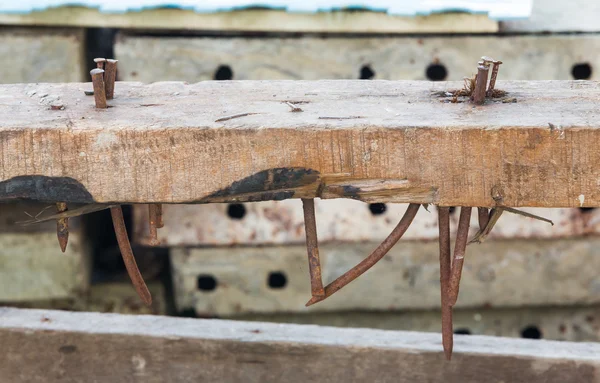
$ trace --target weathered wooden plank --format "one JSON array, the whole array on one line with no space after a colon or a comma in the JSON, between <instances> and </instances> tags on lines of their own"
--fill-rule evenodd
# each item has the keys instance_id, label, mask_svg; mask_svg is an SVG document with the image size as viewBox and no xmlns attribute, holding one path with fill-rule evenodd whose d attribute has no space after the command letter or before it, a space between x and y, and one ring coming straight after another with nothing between
<instances>
[{"instance_id":1,"label":"weathered wooden plank","mask_svg":"<svg viewBox=\"0 0 600 383\"><path fill-rule=\"evenodd\" d=\"M600 342L600 305L588 306L521 307L515 308L495 308L491 307L470 309L453 309L454 331L458 333L519 338L539 336L540 339L582 342ZM233 315L231 319L247 321L306 324L341 327L368 328L407 331L439 332L441 327L440 310L404 310L402 311L354 311L332 312L309 312Z\"/></svg>"},{"instance_id":2,"label":"weathered wooden plank","mask_svg":"<svg viewBox=\"0 0 600 383\"><path fill-rule=\"evenodd\" d=\"M19 198L67 202L196 203L268 200L305 197L351 198L374 202L406 202L485 206L494 204L492 193L498 194L507 206L554 207L600 206L597 182L600 177L600 153L594 144L600 137L600 117L594 113L600 88L596 82L499 82L498 87L508 92L510 103L493 101L479 108L467 103L444 103L443 91L462 87L460 83L361 81L233 82L117 84L116 97L107 110L95 110L92 99L82 96L89 84L4 85L0 90L0 134L2 166L0 173L0 200ZM48 100L61 101L66 110L50 110ZM301 105L304 112L293 113L286 100Z\"/></svg>"},{"instance_id":3,"label":"weathered wooden plank","mask_svg":"<svg viewBox=\"0 0 600 383\"><path fill-rule=\"evenodd\" d=\"M531 15L528 19L505 21L500 23L501 31L506 32L596 32L600 31L597 20L600 16L600 5L597 1L577 0L566 2L554 0L534 0Z\"/></svg>"},{"instance_id":4,"label":"weathered wooden plank","mask_svg":"<svg viewBox=\"0 0 600 383\"><path fill-rule=\"evenodd\" d=\"M438 334L399 332L364 329L345 329L311 326L155 317L31 310L0 309L0 359L10 362L0 364L0 382L64 381L65 377L78 382L94 376L113 382L143 381L148 383L170 381L184 382L213 381L240 382L280 382L335 381L362 382L366 380L381 382L481 382L482 377L493 377L495 381L561 383L568 381L595 382L600 371L600 345L593 343L577 343L508 339L479 336L456 336L453 362L444 362Z\"/></svg>"},{"instance_id":5,"label":"weathered wooden plank","mask_svg":"<svg viewBox=\"0 0 600 383\"><path fill-rule=\"evenodd\" d=\"M597 271L600 267L600 239L583 240L535 240L491 241L468 247L457 307L506 307L591 304L600 303L600 280ZM247 313L306 312L305 304L311 296L306 261L306 250L304 246L285 246L287 247L178 249L171 249L172 273L177 306L181 310L193 307L199 315L231 315ZM310 307L310 311L436 309L440 304L438 242L400 241L381 262L342 290L325 301ZM378 245L374 243L354 243L350 244L325 244L320 248L323 282L329 283L365 258Z\"/></svg>"},{"instance_id":6,"label":"weathered wooden plank","mask_svg":"<svg viewBox=\"0 0 600 383\"><path fill-rule=\"evenodd\" d=\"M342 12L295 13L273 10L245 10L209 13L198 13L192 10L168 9L150 9L139 12L115 13L101 13L97 9L80 7L58 7L24 14L0 14L0 24L12 25L61 26L99 27L138 29L197 30L203 31L254 32L381 33L492 33L498 31L498 22L490 19L483 14L452 13L410 17L389 15L377 12Z\"/></svg>"},{"instance_id":7,"label":"weathered wooden plank","mask_svg":"<svg viewBox=\"0 0 600 383\"><path fill-rule=\"evenodd\" d=\"M585 63L595 68L600 66L600 38L596 35L580 35L490 36L378 37L364 38L334 37L264 38L167 36L155 37L123 33L116 39L115 54L121 61L121 80L149 82L174 80L194 82L214 79L220 66L227 66L232 72L232 78L239 80L284 80L357 79L363 77L392 80L460 80L475 72L474 59L486 54L502 60L505 64L501 68L499 78L503 80L573 80L573 66ZM597 79L598 71L591 70L589 76L578 79Z\"/></svg>"},{"instance_id":8,"label":"weathered wooden plank","mask_svg":"<svg viewBox=\"0 0 600 383\"><path fill-rule=\"evenodd\" d=\"M305 244L304 218L300 200L286 200L239 204L169 205L163 206L163 218L166 225L158 231L159 246L207 246L297 244ZM369 204L347 199L315 200L319 242L382 241L393 230L406 210L406 204ZM491 232L489 239L538 238L564 238L600 234L600 209L583 210L576 208L566 209L526 208L522 210L553 220L554 226L542 221L513 214L504 214ZM435 209L428 211L421 209L404 235L403 239L433 240L438 238L437 213ZM148 209L146 205L135 205L134 210L134 241L150 246ZM473 213L471 223L471 237L478 229L477 214ZM451 230L457 230L459 208L451 216L452 221Z\"/></svg>"},{"instance_id":9,"label":"weathered wooden plank","mask_svg":"<svg viewBox=\"0 0 600 383\"><path fill-rule=\"evenodd\" d=\"M19 204L0 204L0 302L21 302L73 298L87 291L90 283L91 251L89 244L77 219L71 220L69 242L65 253L61 253L56 234L56 225L55 221L33 226L23 227L15 223L29 218L25 212L34 216L46 207L45 205Z\"/></svg>"},{"instance_id":10,"label":"weathered wooden plank","mask_svg":"<svg viewBox=\"0 0 600 383\"><path fill-rule=\"evenodd\" d=\"M53 82L77 82L85 80L84 73L84 29L19 28L5 27L0 29L0 74L0 83Z\"/></svg>"}]
</instances>

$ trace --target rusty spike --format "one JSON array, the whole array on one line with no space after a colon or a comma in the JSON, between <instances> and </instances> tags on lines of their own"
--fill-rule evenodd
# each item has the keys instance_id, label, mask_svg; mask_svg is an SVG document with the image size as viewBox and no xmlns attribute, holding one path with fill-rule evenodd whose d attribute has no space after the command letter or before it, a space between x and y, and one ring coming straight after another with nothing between
<instances>
[{"instance_id":1,"label":"rusty spike","mask_svg":"<svg viewBox=\"0 0 600 383\"><path fill-rule=\"evenodd\" d=\"M478 221L480 229L481 230L482 230L486 227L489 220L489 209L485 207L478 207Z\"/></svg>"},{"instance_id":2,"label":"rusty spike","mask_svg":"<svg viewBox=\"0 0 600 383\"><path fill-rule=\"evenodd\" d=\"M150 237L149 244L156 247L159 243L157 235L158 221L159 221L158 214L158 209L157 204L148 204L149 216L149 225Z\"/></svg>"},{"instance_id":3,"label":"rusty spike","mask_svg":"<svg viewBox=\"0 0 600 383\"><path fill-rule=\"evenodd\" d=\"M478 66L478 72L476 77L475 88L473 94L473 103L480 105L484 103L486 95L486 90L487 80L489 71L489 67L484 64Z\"/></svg>"},{"instance_id":4,"label":"rusty spike","mask_svg":"<svg viewBox=\"0 0 600 383\"><path fill-rule=\"evenodd\" d=\"M104 58L94 58L94 62L96 63L98 69L104 69L104 65L106 61L106 59Z\"/></svg>"},{"instance_id":5,"label":"rusty spike","mask_svg":"<svg viewBox=\"0 0 600 383\"><path fill-rule=\"evenodd\" d=\"M452 355L453 345L452 306L448 303L449 297L449 284L451 269L450 236L450 217L449 207L438 207L438 214L439 238L440 283L441 301L442 329L442 343L446 359L450 360Z\"/></svg>"},{"instance_id":6,"label":"rusty spike","mask_svg":"<svg viewBox=\"0 0 600 383\"><path fill-rule=\"evenodd\" d=\"M495 83L497 78L498 73L500 64L503 62L499 61L493 61L492 72L490 80L489 87L487 91L487 95L488 97L492 97L494 92Z\"/></svg>"},{"instance_id":7,"label":"rusty spike","mask_svg":"<svg viewBox=\"0 0 600 383\"><path fill-rule=\"evenodd\" d=\"M90 71L91 76L93 85L95 102L96 108L107 108L105 89L103 74L104 74L104 70L96 68Z\"/></svg>"},{"instance_id":8,"label":"rusty spike","mask_svg":"<svg viewBox=\"0 0 600 383\"><path fill-rule=\"evenodd\" d=\"M364 273L377 263L398 241L406 231L412 222L421 205L418 204L410 204L404 215L398 224L384 241L366 258L354 267L325 287L325 296L319 299L314 297L305 304L308 307L329 297Z\"/></svg>"},{"instance_id":9,"label":"rusty spike","mask_svg":"<svg viewBox=\"0 0 600 383\"><path fill-rule=\"evenodd\" d=\"M468 233L472 208L462 206L461 211L454 250L453 261L451 267L451 274L448 294L449 296L449 305L454 306L456 303L458 296L464 260L468 238Z\"/></svg>"},{"instance_id":10,"label":"rusty spike","mask_svg":"<svg viewBox=\"0 0 600 383\"><path fill-rule=\"evenodd\" d=\"M68 218L61 218L57 220L57 236L60 247L63 254L66 250L69 235ZM60 213L68 211L67 204L63 202L58 202L60 203L56 203L57 212Z\"/></svg>"},{"instance_id":11,"label":"rusty spike","mask_svg":"<svg viewBox=\"0 0 600 383\"><path fill-rule=\"evenodd\" d=\"M128 237L123 217L123 213L120 205L110 208L114 228L120 251L126 267L127 271L136 291L143 302L149 306L152 304L152 297L137 266L131 247Z\"/></svg>"},{"instance_id":12,"label":"rusty spike","mask_svg":"<svg viewBox=\"0 0 600 383\"><path fill-rule=\"evenodd\" d=\"M314 199L302 199L306 237L306 241L308 256L309 269L311 285L311 293L313 298L324 299L325 293L323 286L319 253L318 244L315 213Z\"/></svg>"},{"instance_id":13,"label":"rusty spike","mask_svg":"<svg viewBox=\"0 0 600 383\"><path fill-rule=\"evenodd\" d=\"M163 212L162 204L156 204L157 218L157 228L162 228L164 227Z\"/></svg>"},{"instance_id":14,"label":"rusty spike","mask_svg":"<svg viewBox=\"0 0 600 383\"><path fill-rule=\"evenodd\" d=\"M107 59L104 67L105 71L105 90L107 99L114 99L114 91L116 78L117 68L117 64L118 60L111 59Z\"/></svg>"}]
</instances>

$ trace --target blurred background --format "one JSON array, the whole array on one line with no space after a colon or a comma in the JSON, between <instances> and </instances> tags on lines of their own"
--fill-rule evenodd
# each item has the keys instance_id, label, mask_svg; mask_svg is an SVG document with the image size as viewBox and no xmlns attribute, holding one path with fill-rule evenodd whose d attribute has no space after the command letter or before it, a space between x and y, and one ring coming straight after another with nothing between
<instances>
[{"instance_id":1,"label":"blurred background","mask_svg":"<svg viewBox=\"0 0 600 383\"><path fill-rule=\"evenodd\" d=\"M509 80L596 80L600 61L600 3L586 0L481 1L364 1L365 7L348 8L341 1L260 1L260 8L247 1L168 1L114 0L81 0L76 7L60 0L0 1L0 83L87 82L96 57L119 59L118 80L139 82L227 80L324 79L456 81L475 74L477 60L484 54L503 61L498 81ZM437 209L421 210L407 234L377 266L331 298L308 309L303 306L310 297L301 201L292 201L178 206L164 206L165 227L159 230L160 246L148 246L148 206L130 206L124 211L137 260L155 299L152 308L144 307L129 282L118 250L108 210L72 219L68 252L60 253L53 222L25 228L15 223L41 211L47 206L27 203L0 205L0 305L58 309L266 321L440 332ZM553 220L556 226L505 213L487 243L469 246L454 323L456 333L596 342L600 336L600 213L594 209L525 209ZM317 223L326 284L367 256L398 222L406 206L343 200L317 201ZM459 211L457 207L451 215L455 231Z\"/></svg>"}]
</instances>

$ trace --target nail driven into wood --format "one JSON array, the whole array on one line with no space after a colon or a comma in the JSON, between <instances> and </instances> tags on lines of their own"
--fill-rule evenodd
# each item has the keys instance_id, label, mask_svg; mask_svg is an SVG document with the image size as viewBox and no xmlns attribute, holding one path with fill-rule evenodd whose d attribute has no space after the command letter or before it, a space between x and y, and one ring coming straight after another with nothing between
<instances>
[{"instance_id":1,"label":"nail driven into wood","mask_svg":"<svg viewBox=\"0 0 600 383\"><path fill-rule=\"evenodd\" d=\"M487 96L489 97L493 97L495 84L497 77L499 69L500 64L503 62L499 61L493 61L492 66L493 64L492 71L492 72L490 80L489 87L487 91Z\"/></svg>"},{"instance_id":2,"label":"nail driven into wood","mask_svg":"<svg viewBox=\"0 0 600 383\"><path fill-rule=\"evenodd\" d=\"M478 105L482 105L484 103L486 95L486 88L488 75L489 71L489 67L484 64L478 65L478 72L476 77L475 88L473 94L473 102Z\"/></svg>"},{"instance_id":3,"label":"nail driven into wood","mask_svg":"<svg viewBox=\"0 0 600 383\"><path fill-rule=\"evenodd\" d=\"M449 286L451 271L450 233L450 211L449 207L438 207L438 214L439 240L440 283L441 305L442 327L442 341L444 353L447 360L451 359L453 348L452 306L449 303Z\"/></svg>"},{"instance_id":4,"label":"nail driven into wood","mask_svg":"<svg viewBox=\"0 0 600 383\"><path fill-rule=\"evenodd\" d=\"M59 218L57 221L57 236L60 247L63 254L66 250L69 235L68 218ZM57 212L60 213L68 211L67 204L63 202L58 202L60 203L56 203Z\"/></svg>"},{"instance_id":5,"label":"nail driven into wood","mask_svg":"<svg viewBox=\"0 0 600 383\"><path fill-rule=\"evenodd\" d=\"M461 277L468 238L468 234L472 209L473 208L462 206L461 210L454 251L452 264L451 265L451 274L449 286L449 305L454 306L456 303L458 297Z\"/></svg>"},{"instance_id":6,"label":"nail driven into wood","mask_svg":"<svg viewBox=\"0 0 600 383\"><path fill-rule=\"evenodd\" d=\"M308 257L309 269L311 288L311 293L313 298L322 299L325 297L325 293L323 285L319 253L318 244L315 212L314 199L302 199L306 237L306 241Z\"/></svg>"},{"instance_id":7,"label":"nail driven into wood","mask_svg":"<svg viewBox=\"0 0 600 383\"><path fill-rule=\"evenodd\" d=\"M407 230L419 210L420 204L409 204L409 206L398 224L384 241L366 258L354 267L325 287L325 294L324 298L318 299L314 297L305 304L308 307L329 297L354 280L371 268L388 253L390 249L394 246Z\"/></svg>"},{"instance_id":8,"label":"nail driven into wood","mask_svg":"<svg viewBox=\"0 0 600 383\"><path fill-rule=\"evenodd\" d=\"M162 204L156 204L157 220L157 228L163 228L164 226L163 213L163 209Z\"/></svg>"},{"instance_id":9,"label":"nail driven into wood","mask_svg":"<svg viewBox=\"0 0 600 383\"><path fill-rule=\"evenodd\" d=\"M104 67L105 71L105 79L106 99L114 99L115 80L116 82L117 64L118 60L111 59L107 59Z\"/></svg>"},{"instance_id":10,"label":"nail driven into wood","mask_svg":"<svg viewBox=\"0 0 600 383\"><path fill-rule=\"evenodd\" d=\"M100 108L103 109L107 108L105 88L104 79L104 70L96 68L90 71L92 79L94 94L95 104L96 108Z\"/></svg>"},{"instance_id":11,"label":"nail driven into wood","mask_svg":"<svg viewBox=\"0 0 600 383\"><path fill-rule=\"evenodd\" d=\"M483 230L487 225L489 218L489 209L485 207L478 207L478 221L480 230Z\"/></svg>"},{"instance_id":12,"label":"nail driven into wood","mask_svg":"<svg viewBox=\"0 0 600 383\"><path fill-rule=\"evenodd\" d=\"M94 58L94 62L96 63L98 69L104 69L104 67L106 60L105 58Z\"/></svg>"},{"instance_id":13,"label":"nail driven into wood","mask_svg":"<svg viewBox=\"0 0 600 383\"><path fill-rule=\"evenodd\" d=\"M149 306L152 304L152 297L140 272L134 257L128 237L121 207L120 205L110 208L115 233L121 254L129 276L133 284L136 291L143 302Z\"/></svg>"},{"instance_id":14,"label":"nail driven into wood","mask_svg":"<svg viewBox=\"0 0 600 383\"><path fill-rule=\"evenodd\" d=\"M158 209L157 204L148 204L149 220L149 227L150 237L149 241L150 245L155 246L159 245L157 233L159 217L158 219Z\"/></svg>"}]
</instances>

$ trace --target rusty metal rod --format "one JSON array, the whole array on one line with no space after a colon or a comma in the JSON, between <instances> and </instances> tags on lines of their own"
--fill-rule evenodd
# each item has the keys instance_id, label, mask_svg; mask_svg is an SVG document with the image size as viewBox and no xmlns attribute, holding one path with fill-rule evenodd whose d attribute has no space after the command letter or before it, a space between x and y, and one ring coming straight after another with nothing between
<instances>
[{"instance_id":1,"label":"rusty metal rod","mask_svg":"<svg viewBox=\"0 0 600 383\"><path fill-rule=\"evenodd\" d=\"M325 297L318 299L314 297L305 304L308 307L329 297L364 273L377 263L398 241L406 231L412 222L421 205L418 204L410 204L404 215L398 224L384 241L366 258L357 265L325 287Z\"/></svg>"},{"instance_id":2,"label":"rusty metal rod","mask_svg":"<svg viewBox=\"0 0 600 383\"><path fill-rule=\"evenodd\" d=\"M503 62L499 61L493 61L492 71L488 90L487 91L487 95L488 97L492 97L494 92L495 83L497 78L498 73L500 64Z\"/></svg>"},{"instance_id":3,"label":"rusty metal rod","mask_svg":"<svg viewBox=\"0 0 600 383\"><path fill-rule=\"evenodd\" d=\"M458 296L464 260L468 238L468 234L472 208L463 206L461 209L461 213L459 219L459 223L451 268L451 274L449 288L449 305L454 306L456 303Z\"/></svg>"},{"instance_id":4,"label":"rusty metal rod","mask_svg":"<svg viewBox=\"0 0 600 383\"><path fill-rule=\"evenodd\" d=\"M104 69L104 65L106 61L106 59L104 58L94 58L94 62L96 63L98 69Z\"/></svg>"},{"instance_id":5,"label":"rusty metal rod","mask_svg":"<svg viewBox=\"0 0 600 383\"><path fill-rule=\"evenodd\" d=\"M92 79L94 94L95 104L96 108L103 108L101 109L107 108L105 89L104 80L104 70L96 68L90 71Z\"/></svg>"},{"instance_id":6,"label":"rusty metal rod","mask_svg":"<svg viewBox=\"0 0 600 383\"><path fill-rule=\"evenodd\" d=\"M149 242L151 246L156 246L159 244L157 233L158 225L158 213L157 204L148 204L149 218L149 226L150 238Z\"/></svg>"},{"instance_id":7,"label":"rusty metal rod","mask_svg":"<svg viewBox=\"0 0 600 383\"><path fill-rule=\"evenodd\" d=\"M116 78L117 68L117 64L118 60L111 59L107 59L104 67L105 71L105 83L106 99L114 99L114 91Z\"/></svg>"},{"instance_id":8,"label":"rusty metal rod","mask_svg":"<svg viewBox=\"0 0 600 383\"><path fill-rule=\"evenodd\" d=\"M490 213L488 208L484 207L478 207L478 221L480 230L482 230L486 227L489 220L489 215Z\"/></svg>"},{"instance_id":9,"label":"rusty metal rod","mask_svg":"<svg viewBox=\"0 0 600 383\"><path fill-rule=\"evenodd\" d=\"M489 70L489 66L483 65L478 65L478 72L476 77L475 88L473 94L473 103L480 105L484 103L486 95L486 89L487 81Z\"/></svg>"},{"instance_id":10,"label":"rusty metal rod","mask_svg":"<svg viewBox=\"0 0 600 383\"><path fill-rule=\"evenodd\" d=\"M449 284L451 269L450 236L450 211L449 207L438 207L438 214L439 238L440 285L441 301L442 331L442 341L444 353L447 360L451 360L453 345L452 306L448 303L449 293Z\"/></svg>"},{"instance_id":11,"label":"rusty metal rod","mask_svg":"<svg viewBox=\"0 0 600 383\"><path fill-rule=\"evenodd\" d=\"M57 221L57 236L60 247L63 254L66 250L69 234L68 218L59 218ZM67 204L63 202L58 202L60 203L56 203L57 212L60 213L68 211Z\"/></svg>"},{"instance_id":12,"label":"rusty metal rod","mask_svg":"<svg viewBox=\"0 0 600 383\"><path fill-rule=\"evenodd\" d=\"M157 220L157 228L162 228L164 227L163 212L162 204L156 204Z\"/></svg>"},{"instance_id":13,"label":"rusty metal rod","mask_svg":"<svg viewBox=\"0 0 600 383\"><path fill-rule=\"evenodd\" d=\"M308 256L309 269L311 288L311 293L313 298L324 298L325 294L323 285L319 253L317 234L315 212L314 199L302 199L306 237L306 241Z\"/></svg>"},{"instance_id":14,"label":"rusty metal rod","mask_svg":"<svg viewBox=\"0 0 600 383\"><path fill-rule=\"evenodd\" d=\"M123 213L120 205L110 208L114 228L120 251L126 267L127 271L136 291L143 302L149 306L152 304L152 298L150 293L136 263L128 237L123 217Z\"/></svg>"}]
</instances>

